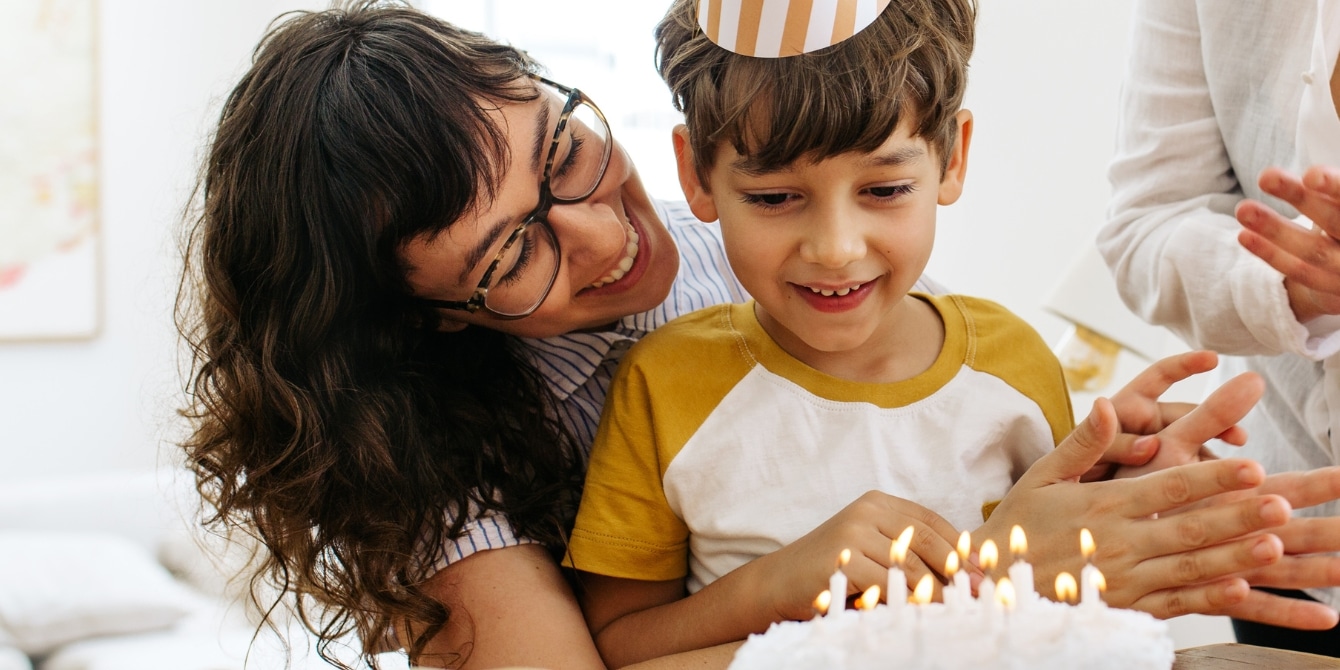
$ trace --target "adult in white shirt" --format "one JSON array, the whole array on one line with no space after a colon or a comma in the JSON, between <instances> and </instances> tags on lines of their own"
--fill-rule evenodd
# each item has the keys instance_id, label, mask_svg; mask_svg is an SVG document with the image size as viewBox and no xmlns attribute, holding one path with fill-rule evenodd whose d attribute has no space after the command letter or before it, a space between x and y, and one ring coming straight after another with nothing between
<instances>
[{"instance_id":1,"label":"adult in white shirt","mask_svg":"<svg viewBox=\"0 0 1340 670\"><path fill-rule=\"evenodd\" d=\"M1137 3L1130 61L1122 97L1116 157L1109 173L1114 189L1110 218L1098 242L1127 304L1147 321L1168 327L1192 345L1232 355L1222 372L1252 369L1267 379L1266 397L1245 423L1251 437L1245 449L1232 453L1258 459L1272 472L1312 469L1340 462L1340 373L1340 317L1340 245L1330 235L1340 236L1340 170L1315 167L1301 179L1294 175L1317 163L1340 166L1340 120L1335 103L1337 57L1340 53L1340 4L1332 0L1142 0ZM1340 656L1340 630L1306 633L1234 620L1239 641ZM1297 589L1315 584L1279 583L1288 595L1340 606L1340 588ZM1333 503L1295 512L1311 516L1335 516L1340 507Z\"/></svg>"}]
</instances>

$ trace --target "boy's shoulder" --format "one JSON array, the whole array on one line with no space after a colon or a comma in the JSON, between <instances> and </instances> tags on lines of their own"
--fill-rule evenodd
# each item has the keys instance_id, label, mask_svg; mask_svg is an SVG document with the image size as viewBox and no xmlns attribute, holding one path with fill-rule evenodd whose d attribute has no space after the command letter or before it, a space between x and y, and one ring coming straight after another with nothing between
<instances>
[{"instance_id":1,"label":"boy's shoulder","mask_svg":"<svg viewBox=\"0 0 1340 670\"><path fill-rule=\"evenodd\" d=\"M620 366L655 367L666 367L693 371L699 375L710 369L704 366L725 359L738 358L740 354L739 334L732 324L740 317L739 309L752 309L752 303L723 303L702 308L675 318L645 336L633 345Z\"/></svg>"}]
</instances>

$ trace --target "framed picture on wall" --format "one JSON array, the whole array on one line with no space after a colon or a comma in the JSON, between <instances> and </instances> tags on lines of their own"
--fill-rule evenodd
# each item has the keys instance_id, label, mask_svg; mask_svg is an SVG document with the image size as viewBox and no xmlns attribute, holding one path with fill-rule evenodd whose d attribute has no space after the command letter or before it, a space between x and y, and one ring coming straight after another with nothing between
<instances>
[{"instance_id":1,"label":"framed picture on wall","mask_svg":"<svg viewBox=\"0 0 1340 670\"><path fill-rule=\"evenodd\" d=\"M96 0L7 0L6 21L0 21L0 227L0 341L34 341L93 338L99 331L101 318L97 106Z\"/></svg>"}]
</instances>

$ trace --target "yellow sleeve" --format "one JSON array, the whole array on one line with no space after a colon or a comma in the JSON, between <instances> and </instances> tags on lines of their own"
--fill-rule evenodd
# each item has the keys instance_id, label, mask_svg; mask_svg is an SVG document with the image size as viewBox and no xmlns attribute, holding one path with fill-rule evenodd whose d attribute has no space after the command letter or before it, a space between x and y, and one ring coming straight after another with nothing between
<instances>
[{"instance_id":1,"label":"yellow sleeve","mask_svg":"<svg viewBox=\"0 0 1340 670\"><path fill-rule=\"evenodd\" d=\"M679 579L688 575L688 529L667 501L663 477L671 462L732 387L747 371L731 334L720 325L729 321L729 305L703 309L675 320L642 340L627 353L611 384L592 450L582 498L564 566L612 577L656 581Z\"/></svg>"}]
</instances>

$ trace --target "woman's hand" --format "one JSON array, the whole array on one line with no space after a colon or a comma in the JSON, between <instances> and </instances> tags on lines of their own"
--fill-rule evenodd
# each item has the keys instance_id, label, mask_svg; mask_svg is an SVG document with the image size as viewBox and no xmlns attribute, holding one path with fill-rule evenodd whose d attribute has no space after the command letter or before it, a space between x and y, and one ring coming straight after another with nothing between
<instances>
[{"instance_id":1,"label":"woman's hand","mask_svg":"<svg viewBox=\"0 0 1340 670\"><path fill-rule=\"evenodd\" d=\"M784 548L755 560L753 568L769 576L771 610L781 619L800 620L813 616L813 603L816 596L828 587L828 580L837 566L837 559L843 548L851 551L851 561L842 569L848 579L847 593L833 595L833 606L843 606L846 596L859 594L872 585L879 585L882 593L887 589L887 570L892 564L890 553L893 543L908 526L914 528L910 549L903 571L912 586L924 575L931 574L938 580L948 555L955 549L960 532L936 513L916 503L876 491L869 491L817 528ZM981 578L981 571L969 565L969 576L974 583Z\"/></svg>"},{"instance_id":2,"label":"woman's hand","mask_svg":"<svg viewBox=\"0 0 1340 670\"><path fill-rule=\"evenodd\" d=\"M1030 553L1040 591L1049 595L1055 575L1064 570L1076 575L1083 564L1078 545L1079 529L1088 527L1099 545L1094 561L1108 579L1107 601L1113 605L1140 609L1164 617L1190 612L1215 612L1243 603L1249 595L1246 581L1239 575L1280 562L1284 550L1280 538L1260 531L1286 525L1292 508L1283 496L1248 493L1236 499L1162 518L1158 515L1219 494L1252 489L1266 481L1260 465L1244 459L1215 460L1171 468L1139 478L1090 483L1077 481L1114 441L1120 425L1111 402L1099 398L1089 416L1058 448L1037 462L1014 487L974 539L974 545L989 537L1007 547L1009 527L1018 523L1028 533ZM1207 398L1205 411L1184 416L1183 439L1205 441L1222 433L1238 421L1253 406L1248 397L1232 394Z\"/></svg>"},{"instance_id":3,"label":"woman's hand","mask_svg":"<svg viewBox=\"0 0 1340 670\"><path fill-rule=\"evenodd\" d=\"M1340 517L1315 518L1295 517L1271 532L1283 542L1284 555L1280 561L1242 574L1250 585L1288 589L1340 586L1340 558L1327 553L1340 551ZM1259 494L1281 495L1297 510L1340 498L1340 465L1304 472L1280 473L1268 476L1262 485L1253 489L1224 493L1197 503L1203 507L1226 503ZM1314 630L1325 630L1337 625L1337 615L1334 610L1318 603L1278 597L1253 589L1242 602L1214 611L1204 611L1198 613L1223 615Z\"/></svg>"},{"instance_id":4,"label":"woman's hand","mask_svg":"<svg viewBox=\"0 0 1340 670\"><path fill-rule=\"evenodd\" d=\"M1258 184L1263 191L1287 202L1313 222L1313 228L1307 229L1282 216L1263 203L1253 200L1243 200L1236 208L1237 219L1243 227L1238 236L1240 244L1284 275L1285 288L1296 319L1302 324L1323 314L1340 314L1340 183L1340 170L1334 167L1317 165L1308 169L1301 178L1278 168L1268 168L1259 175Z\"/></svg>"},{"instance_id":5,"label":"woman's hand","mask_svg":"<svg viewBox=\"0 0 1340 670\"><path fill-rule=\"evenodd\" d=\"M1121 472L1121 476L1132 476L1174 465L1212 457L1201 442L1192 443L1180 440L1178 434L1162 435L1163 431L1197 408L1197 404L1160 402L1160 397L1175 384L1192 376L1214 369L1218 364L1217 354L1210 351L1193 351L1163 358L1148 367L1112 396L1111 401L1120 423L1120 431L1097 465L1081 477L1081 481L1093 481L1110 478ZM1214 437L1239 447L1246 442L1246 432L1234 422L1227 422L1228 428ZM1173 443L1165 447L1163 442L1172 437Z\"/></svg>"}]
</instances>

